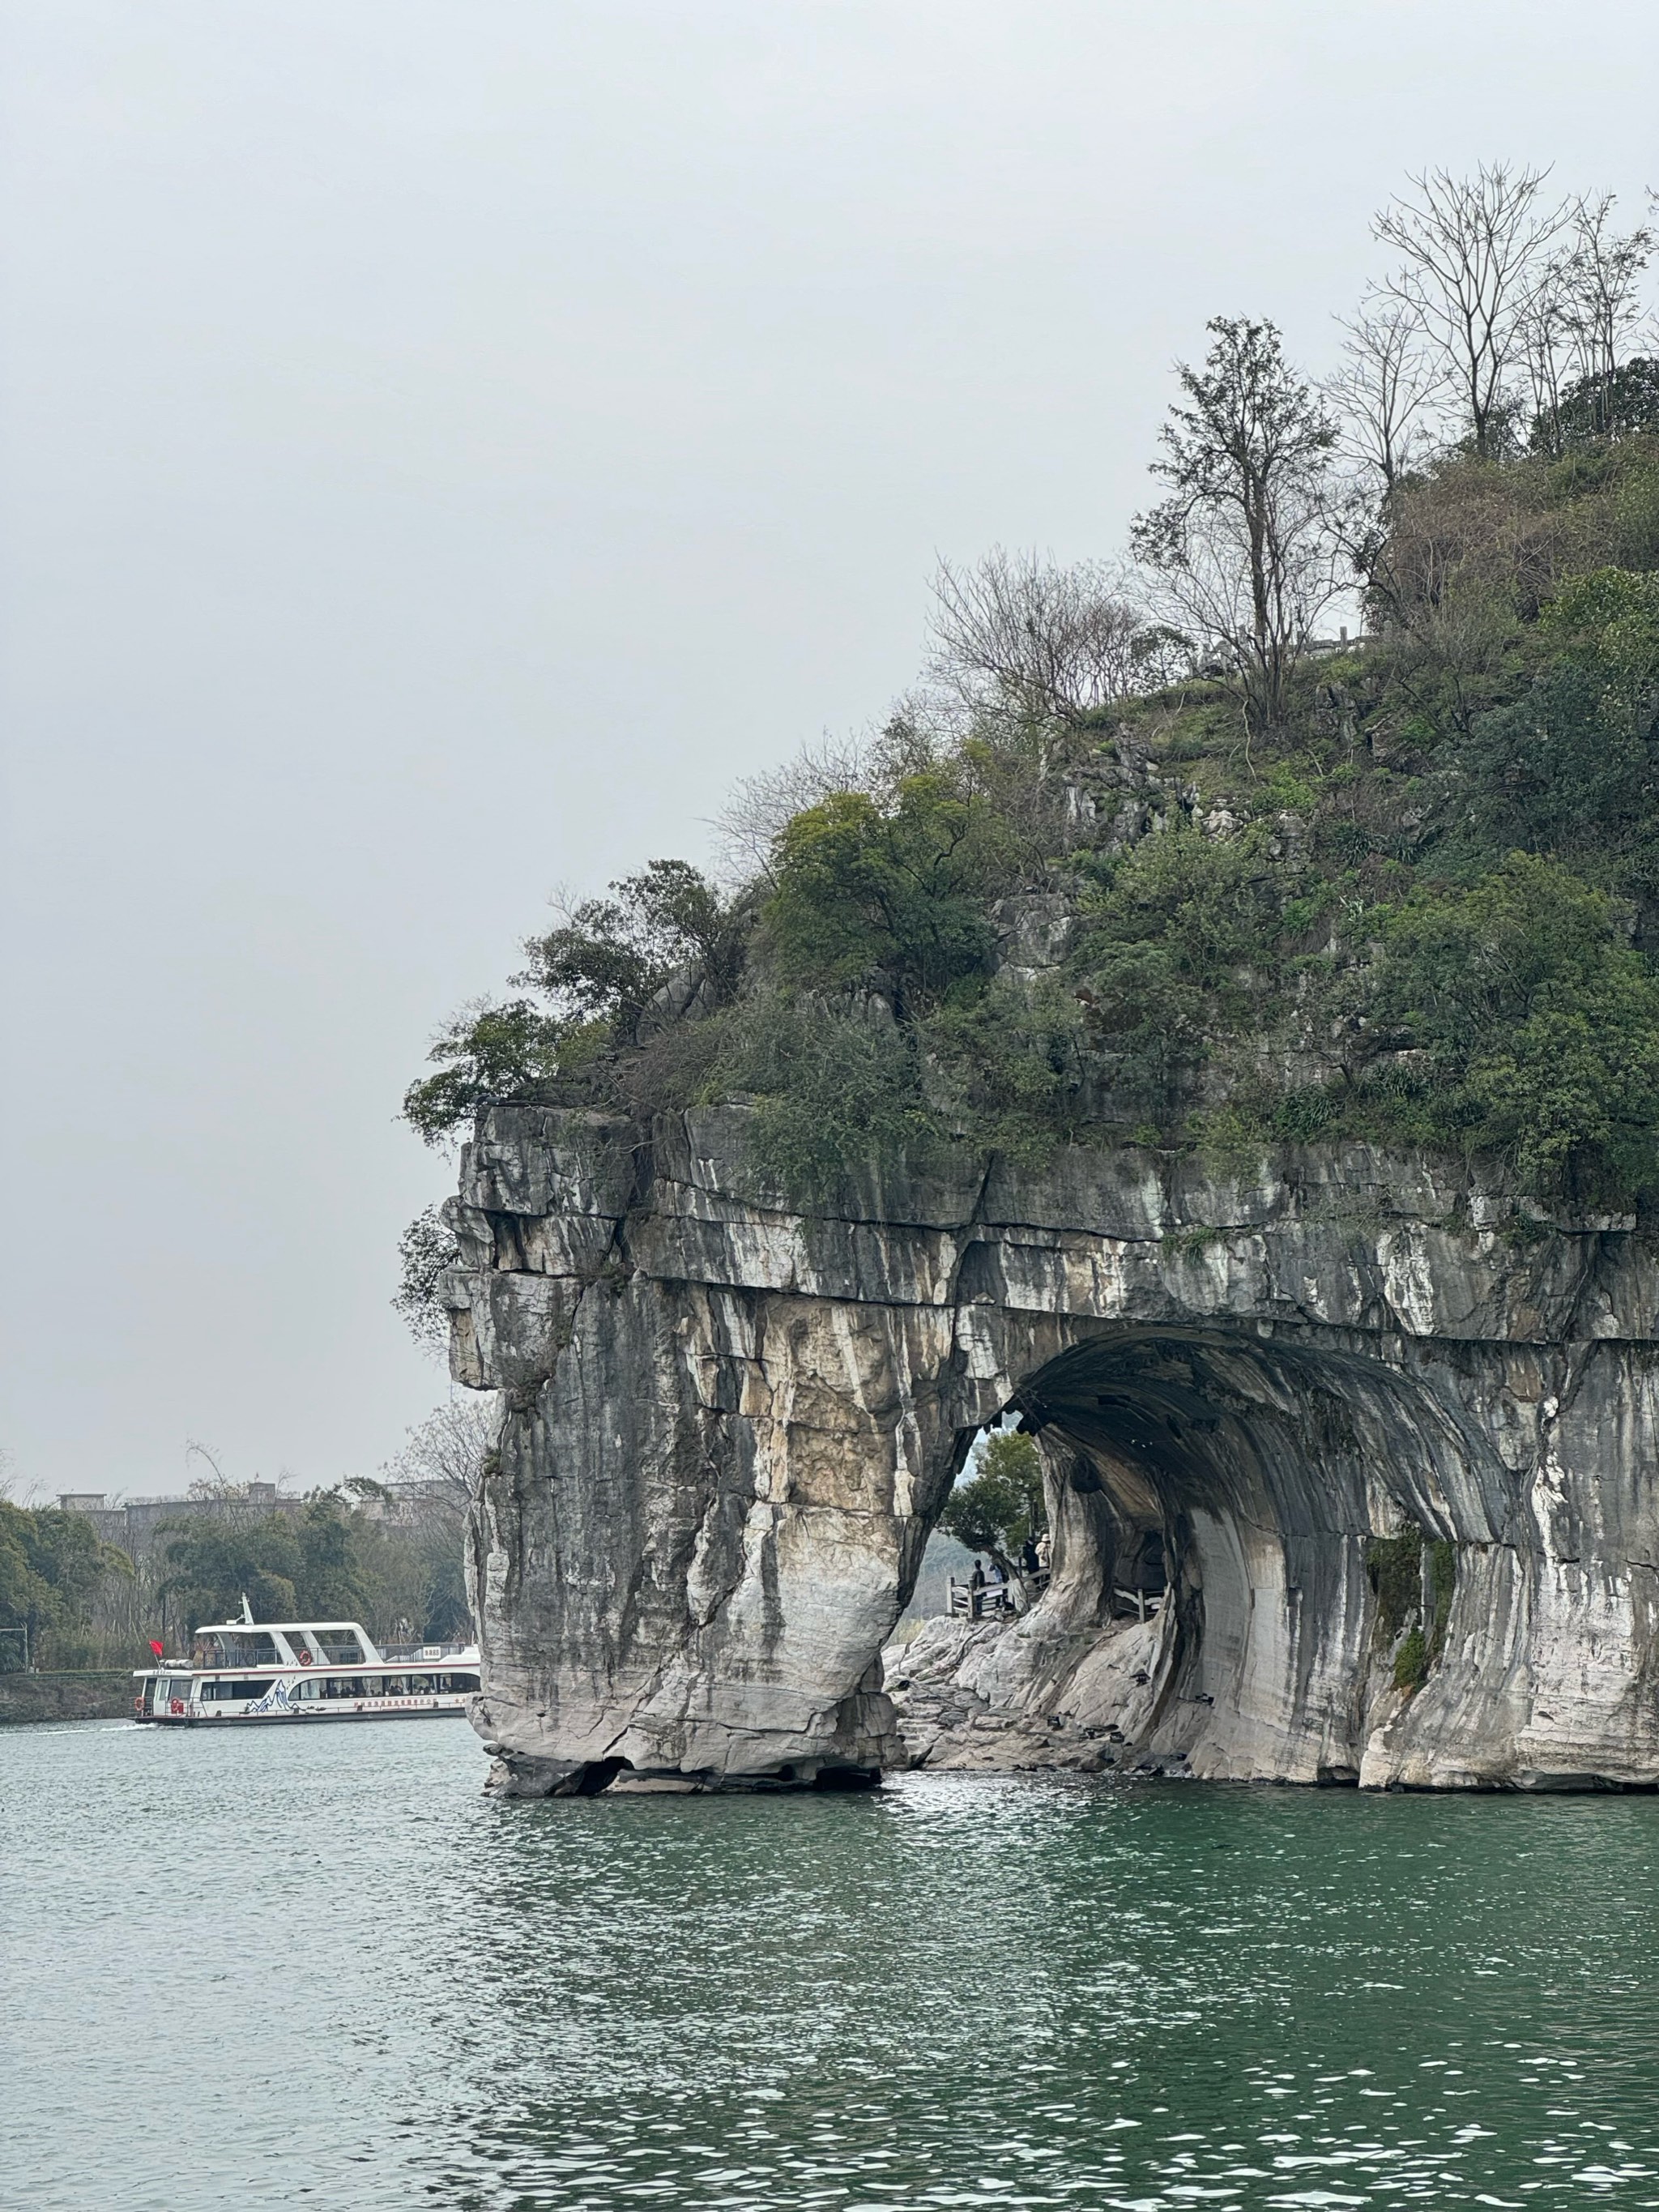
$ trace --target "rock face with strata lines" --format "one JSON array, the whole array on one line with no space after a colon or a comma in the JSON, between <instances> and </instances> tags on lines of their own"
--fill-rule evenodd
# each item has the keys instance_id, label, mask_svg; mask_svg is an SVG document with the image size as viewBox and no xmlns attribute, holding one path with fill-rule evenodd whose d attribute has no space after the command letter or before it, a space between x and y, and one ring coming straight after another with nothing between
<instances>
[{"instance_id":1,"label":"rock face with strata lines","mask_svg":"<svg viewBox=\"0 0 1659 2212\"><path fill-rule=\"evenodd\" d=\"M665 1119L651 1129L568 1109L504 1104L484 1114L451 1211L462 1255L448 1281L457 1378L503 1393L501 1437L472 1518L470 1564L486 1669L478 1721L507 1792L855 1783L913 1759L963 1759L968 1722L1007 1764L1142 1765L1199 1777L1428 1786L1648 1786L1659 1783L1659 1251L1626 1219L1546 1221L1463 1168L1352 1146L1288 1153L1244 1182L1143 1149L1060 1152L1045 1171L964 1162L959 1175L870 1176L837 1206L803 1216L753 1187L744 1168L742 1109ZM918 1654L934 1717L899 1722L878 1659L913 1583L928 1533L977 1431L1012 1407L1040 1439L1056 1541L1052 1584L1018 1626L987 1637L933 1630ZM1112 1595L1155 1538L1168 1593L1144 1625ZM1405 1602L1378 1570L1378 1543L1402 1534L1422 1575Z\"/></svg>"}]
</instances>

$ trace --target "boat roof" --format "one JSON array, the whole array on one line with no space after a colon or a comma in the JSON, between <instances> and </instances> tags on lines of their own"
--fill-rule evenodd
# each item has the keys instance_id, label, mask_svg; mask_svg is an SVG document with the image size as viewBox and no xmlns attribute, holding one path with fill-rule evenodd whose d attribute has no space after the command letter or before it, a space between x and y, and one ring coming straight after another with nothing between
<instances>
[{"instance_id":1,"label":"boat roof","mask_svg":"<svg viewBox=\"0 0 1659 2212\"><path fill-rule=\"evenodd\" d=\"M254 1621L240 1619L234 1619L220 1622L202 1624L192 1632L198 1635L227 1631L239 1633L297 1631L315 1633L346 1632L356 1634L360 1639L366 1639L368 1632L359 1622L349 1620Z\"/></svg>"}]
</instances>

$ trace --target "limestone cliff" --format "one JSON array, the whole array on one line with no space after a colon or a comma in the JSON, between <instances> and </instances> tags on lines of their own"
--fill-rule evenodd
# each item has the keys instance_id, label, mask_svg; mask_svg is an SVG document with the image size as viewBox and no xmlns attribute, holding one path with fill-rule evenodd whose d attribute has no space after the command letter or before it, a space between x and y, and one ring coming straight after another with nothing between
<instances>
[{"instance_id":1,"label":"limestone cliff","mask_svg":"<svg viewBox=\"0 0 1659 2212\"><path fill-rule=\"evenodd\" d=\"M635 1125L563 1109L502 1104L484 1114L451 1211L463 1258L448 1279L457 1377L503 1392L502 1429L471 1524L471 1561L487 1681L478 1721L507 1791L854 1783L938 1745L944 1721L903 1744L879 1664L936 1515L978 1429L1012 1407L1041 1441L1057 1546L1052 1587L1018 1626L995 1638L934 1634L917 1662L1018 1742L1018 1763L1118 1759L1203 1777L1437 1786L1644 1786L1659 1784L1659 1364L1653 1335L1659 1255L1626 1218L1552 1222L1460 1170L1352 1146L1282 1155L1259 1180L1217 1180L1189 1156L1064 1151L1042 1173L966 1163L959 1177L872 1177L841 1209L803 1216L757 1199L744 1171L740 1108ZM1146 1626L1114 1618L1119 1556L1155 1531L1168 1565L1169 1598ZM1422 1606L1391 1601L1377 1559L1414 1562L1421 1532ZM1415 1632L1417 1662L1396 1688L1399 1648Z\"/></svg>"}]
</instances>

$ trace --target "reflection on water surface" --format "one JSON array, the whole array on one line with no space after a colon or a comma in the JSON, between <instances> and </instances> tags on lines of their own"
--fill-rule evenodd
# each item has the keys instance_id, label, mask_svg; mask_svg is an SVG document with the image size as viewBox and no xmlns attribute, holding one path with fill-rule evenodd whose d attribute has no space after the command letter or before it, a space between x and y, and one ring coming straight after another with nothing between
<instances>
[{"instance_id":1,"label":"reflection on water surface","mask_svg":"<svg viewBox=\"0 0 1659 2212\"><path fill-rule=\"evenodd\" d=\"M1126 2207L1659 2203L1659 1800L1399 1797L950 1777L902 1778L876 1796L487 1804L471 1732L445 1722L214 1739L100 1725L0 1733L6 1884L6 2200L36 2208L196 2212L313 2203L342 2208L893 2207L983 2204Z\"/></svg>"}]
</instances>

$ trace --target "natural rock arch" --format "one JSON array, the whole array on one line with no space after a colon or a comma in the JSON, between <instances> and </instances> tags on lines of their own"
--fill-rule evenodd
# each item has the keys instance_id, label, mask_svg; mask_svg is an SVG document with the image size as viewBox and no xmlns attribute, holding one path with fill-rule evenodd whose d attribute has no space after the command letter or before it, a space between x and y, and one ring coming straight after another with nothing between
<instances>
[{"instance_id":1,"label":"natural rock arch","mask_svg":"<svg viewBox=\"0 0 1659 2212\"><path fill-rule=\"evenodd\" d=\"M1390 1705L1394 1637L1380 1632L1371 1557L1376 1532L1405 1529L1455 1547L1465 1604L1473 1603L1507 1484L1503 1468L1430 1384L1318 1331L1273 1329L1260 1323L1191 1328L1094 1326L1021 1385L1016 1401L1045 1446L1056 1559L1048 1596L1014 1638L1000 1671L1028 1708L1082 1708L1166 1761L1212 1775L1358 1781L1365 1741ZM1113 1703L1088 1681L1103 1656L1123 1560L1153 1537L1169 1588L1154 1632L1136 1644L1145 1658L1146 1694ZM1456 1649L1460 1624L1449 1614L1434 1623L1439 1650Z\"/></svg>"},{"instance_id":2,"label":"natural rock arch","mask_svg":"<svg viewBox=\"0 0 1659 2212\"><path fill-rule=\"evenodd\" d=\"M501 1439L473 1518L471 1566L485 1655L484 1729L507 1790L793 1784L868 1777L904 1758L877 1662L972 1436L1011 1405L1040 1436L1058 1535L1054 1587L981 1672L1011 1711L1081 1700L1125 1753L1201 1776L1432 1784L1650 1784L1659 1778L1659 1536L1654 1255L1629 1224L1516 1224L1512 1202L1462 1170L1354 1148L1298 1157L1243 1183L1138 1151L1062 1153L1043 1174L965 1161L958 1175L875 1177L836 1211L803 1215L756 1198L744 1176L740 1112L672 1119L652 1130L562 1109L502 1106L486 1115L453 1213L463 1257L450 1282L458 1377L504 1393ZM1394 1623L1380 1623L1369 1547L1406 1527L1451 1550L1431 1667L1413 1694L1393 1686ZM1172 1592L1127 1674L1108 1616L1114 1547L1155 1526L1167 1543Z\"/></svg>"}]
</instances>

